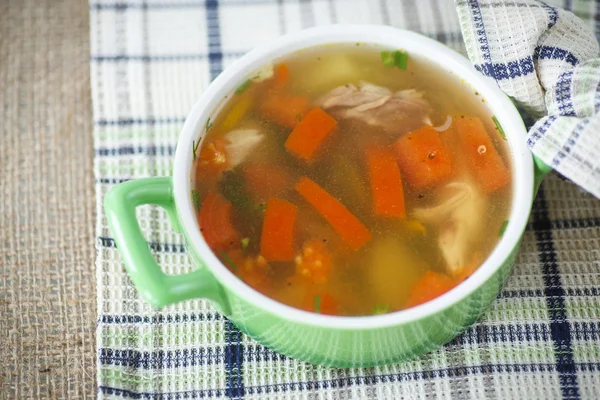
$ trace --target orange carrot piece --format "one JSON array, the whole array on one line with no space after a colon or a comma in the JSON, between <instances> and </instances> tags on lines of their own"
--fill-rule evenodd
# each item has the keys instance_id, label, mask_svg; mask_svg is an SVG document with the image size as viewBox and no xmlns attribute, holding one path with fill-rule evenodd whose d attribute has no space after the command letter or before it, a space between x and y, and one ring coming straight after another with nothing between
<instances>
[{"instance_id":1,"label":"orange carrot piece","mask_svg":"<svg viewBox=\"0 0 600 400\"><path fill-rule=\"evenodd\" d=\"M273 90L269 90L259 105L259 112L266 118L280 125L293 129L300 120L305 112L309 109L310 105L308 97L304 96L289 96L283 95Z\"/></svg>"},{"instance_id":2,"label":"orange carrot piece","mask_svg":"<svg viewBox=\"0 0 600 400\"><path fill-rule=\"evenodd\" d=\"M309 160L315 151L322 145L323 141L327 138L337 125L337 121L319 107L315 107L304 116L301 121L297 124L292 132L288 137L285 143L286 149L302 159Z\"/></svg>"},{"instance_id":3,"label":"orange carrot piece","mask_svg":"<svg viewBox=\"0 0 600 400\"><path fill-rule=\"evenodd\" d=\"M307 177L302 177L295 185L296 191L322 215L352 249L357 250L369 241L372 236L368 229L342 204L317 184Z\"/></svg>"},{"instance_id":4,"label":"orange carrot piece","mask_svg":"<svg viewBox=\"0 0 600 400\"><path fill-rule=\"evenodd\" d=\"M333 265L332 255L331 254L321 239L313 239L312 240L305 242L301 254L295 258L296 268L296 272L301 276L309 279L313 282L318 284L326 282L330 276Z\"/></svg>"},{"instance_id":5,"label":"orange carrot piece","mask_svg":"<svg viewBox=\"0 0 600 400\"><path fill-rule=\"evenodd\" d=\"M293 250L294 228L297 212L297 207L287 201L275 198L270 198L267 203L261 237L261 255L269 261L290 261L293 257Z\"/></svg>"},{"instance_id":6,"label":"orange carrot piece","mask_svg":"<svg viewBox=\"0 0 600 400\"><path fill-rule=\"evenodd\" d=\"M442 183L448 180L452 174L452 163L449 149L443 143L438 132L434 130L431 126L426 125L403 136L397 140L394 146L398 157L398 162L401 168L402 174L406 181L416 188L422 188Z\"/></svg>"},{"instance_id":7,"label":"orange carrot piece","mask_svg":"<svg viewBox=\"0 0 600 400\"><path fill-rule=\"evenodd\" d=\"M223 170L228 166L228 159L226 149L227 142L218 136L217 138L206 143L198 150L196 155L197 157L197 175L206 178L218 177Z\"/></svg>"},{"instance_id":8,"label":"orange carrot piece","mask_svg":"<svg viewBox=\"0 0 600 400\"><path fill-rule=\"evenodd\" d=\"M289 80L289 69L287 65L288 64L283 63L279 64L275 67L274 76L274 85L280 87L285 85Z\"/></svg>"},{"instance_id":9,"label":"orange carrot piece","mask_svg":"<svg viewBox=\"0 0 600 400\"><path fill-rule=\"evenodd\" d=\"M270 289L271 282L267 274L268 264L260 265L256 257L245 254L244 250L240 248L235 248L230 250L220 252L218 255L223 264L248 285L257 290L263 293Z\"/></svg>"},{"instance_id":10,"label":"orange carrot piece","mask_svg":"<svg viewBox=\"0 0 600 400\"><path fill-rule=\"evenodd\" d=\"M451 278L443 274L432 271L427 271L424 275L413 287L410 292L406 307L412 307L424 303L442 295L456 286L460 282L457 282Z\"/></svg>"},{"instance_id":11,"label":"orange carrot piece","mask_svg":"<svg viewBox=\"0 0 600 400\"><path fill-rule=\"evenodd\" d=\"M487 192L493 192L506 186L511 181L509 169L505 165L500 155L494 146L481 120L476 117L461 117L453 119L453 124L456 131L465 158L469 167L470 167L481 186Z\"/></svg>"},{"instance_id":12,"label":"orange carrot piece","mask_svg":"<svg viewBox=\"0 0 600 400\"><path fill-rule=\"evenodd\" d=\"M199 223L201 231L208 245L213 251L227 247L233 242L237 242L239 235L231 223L232 204L220 194L217 192L209 192L205 198L202 204L199 216Z\"/></svg>"},{"instance_id":13,"label":"orange carrot piece","mask_svg":"<svg viewBox=\"0 0 600 400\"><path fill-rule=\"evenodd\" d=\"M371 184L373 196L375 213L377 215L396 217L406 217L404 194L401 175L396 158L392 151L384 148L374 148L367 150L367 159L368 167L371 179Z\"/></svg>"},{"instance_id":14,"label":"orange carrot piece","mask_svg":"<svg viewBox=\"0 0 600 400\"><path fill-rule=\"evenodd\" d=\"M279 195L292 186L292 174L286 169L279 165L264 163L251 163L243 166L242 170L246 183L247 188L253 196L260 200L266 200L271 197Z\"/></svg>"}]
</instances>

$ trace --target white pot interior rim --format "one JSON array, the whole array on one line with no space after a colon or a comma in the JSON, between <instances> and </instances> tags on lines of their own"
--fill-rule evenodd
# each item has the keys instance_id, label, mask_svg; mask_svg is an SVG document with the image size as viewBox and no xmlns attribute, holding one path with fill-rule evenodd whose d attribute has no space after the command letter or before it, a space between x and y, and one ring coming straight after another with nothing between
<instances>
[{"instance_id":1,"label":"white pot interior rim","mask_svg":"<svg viewBox=\"0 0 600 400\"><path fill-rule=\"evenodd\" d=\"M173 173L174 194L181 225L187 234L189 241L188 245L194 247L220 284L255 306L293 322L328 328L360 330L386 327L403 324L422 319L444 310L471 294L495 273L518 244L527 222L533 198L533 163L531 154L525 144L526 131L519 113L506 95L500 90L495 82L476 71L467 59L440 43L416 33L389 27L370 25L333 25L309 29L285 36L248 53L226 69L207 88L193 108L186 120L178 142ZM409 53L428 58L442 68L453 73L480 93L502 126L509 142L513 159L513 191L512 206L508 225L502 238L488 258L471 277L450 291L435 299L415 307L383 315L356 317L328 316L303 311L278 302L250 288L227 269L208 247L199 230L190 195L191 190L192 142L204 134L204 127L207 120L220 105L224 97L229 94L254 71L266 63L298 50L319 45L356 42L375 44L392 49L401 48Z\"/></svg>"}]
</instances>

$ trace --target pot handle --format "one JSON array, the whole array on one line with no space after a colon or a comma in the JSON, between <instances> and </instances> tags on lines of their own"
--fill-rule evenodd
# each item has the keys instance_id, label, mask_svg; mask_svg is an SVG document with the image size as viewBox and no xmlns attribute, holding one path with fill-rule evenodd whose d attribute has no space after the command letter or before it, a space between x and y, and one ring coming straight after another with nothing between
<instances>
[{"instance_id":1,"label":"pot handle","mask_svg":"<svg viewBox=\"0 0 600 400\"><path fill-rule=\"evenodd\" d=\"M545 177L548 173L552 171L552 167L549 166L542 161L542 160L535 156L533 156L534 166L534 197L536 196L542 182Z\"/></svg>"},{"instance_id":2,"label":"pot handle","mask_svg":"<svg viewBox=\"0 0 600 400\"><path fill-rule=\"evenodd\" d=\"M168 275L163 272L152 255L148 245L141 232L135 213L136 207L147 204L158 205L167 211L173 225L178 229L178 218L176 212L173 194L172 181L170 177L154 177L129 181L116 186L105 195L104 205L109 226L113 234L115 242L128 272L135 286L145 301L156 307L160 307L177 302L194 298L206 298L212 300L220 310L226 312L226 303L222 289L210 271L204 266L186 274L178 275Z\"/></svg>"}]
</instances>

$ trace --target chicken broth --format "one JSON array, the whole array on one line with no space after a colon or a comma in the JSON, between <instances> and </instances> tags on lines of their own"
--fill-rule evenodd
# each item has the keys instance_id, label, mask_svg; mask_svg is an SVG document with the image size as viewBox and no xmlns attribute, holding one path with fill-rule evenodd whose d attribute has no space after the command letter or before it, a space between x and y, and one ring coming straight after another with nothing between
<instances>
[{"instance_id":1,"label":"chicken broth","mask_svg":"<svg viewBox=\"0 0 600 400\"><path fill-rule=\"evenodd\" d=\"M194 146L195 186L192 196L202 234L213 251L228 269L254 289L280 302L312 312L334 315L362 316L391 312L418 305L441 295L469 277L487 257L502 236L510 210L511 186L510 153L502 131L479 95L461 81L431 63L399 50L389 50L363 44L323 46L297 52L257 71L232 94L213 120L207 122L201 147Z\"/></svg>"}]
</instances>

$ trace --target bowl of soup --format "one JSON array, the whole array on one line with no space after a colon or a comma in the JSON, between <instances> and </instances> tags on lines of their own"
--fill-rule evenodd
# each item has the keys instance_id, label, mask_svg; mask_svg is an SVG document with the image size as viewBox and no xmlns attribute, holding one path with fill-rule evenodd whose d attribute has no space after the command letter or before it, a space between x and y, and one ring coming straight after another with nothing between
<instances>
[{"instance_id":1,"label":"bowl of soup","mask_svg":"<svg viewBox=\"0 0 600 400\"><path fill-rule=\"evenodd\" d=\"M177 146L173 176L140 179L118 185L106 195L105 205L108 221L128 272L144 300L158 307L193 298L205 298L245 333L271 349L297 359L339 367L360 367L400 361L428 352L454 338L477 319L496 297L512 267L529 214L535 190L547 168L532 157L525 144L525 128L517 110L492 80L483 76L461 55L433 40L412 32L387 27L340 25L309 29L282 38L254 50L227 68L201 95L186 120ZM189 252L198 268L185 275L165 275L150 253L135 217L136 206L154 203L167 209L175 230L184 234Z\"/></svg>"}]
</instances>

